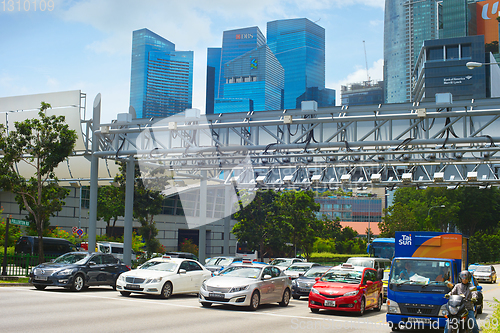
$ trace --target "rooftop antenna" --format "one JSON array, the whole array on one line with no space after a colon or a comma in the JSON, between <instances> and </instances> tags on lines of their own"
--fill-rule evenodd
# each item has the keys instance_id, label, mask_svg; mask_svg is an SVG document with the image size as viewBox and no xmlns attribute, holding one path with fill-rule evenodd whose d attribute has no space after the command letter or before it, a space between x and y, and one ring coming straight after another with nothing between
<instances>
[{"instance_id":1,"label":"rooftop antenna","mask_svg":"<svg viewBox=\"0 0 500 333\"><path fill-rule=\"evenodd\" d=\"M365 56L365 60L366 72L368 81L366 82L370 83L371 80L369 76L368 69L367 60L366 49L365 42L363 39L364 52Z\"/></svg>"}]
</instances>

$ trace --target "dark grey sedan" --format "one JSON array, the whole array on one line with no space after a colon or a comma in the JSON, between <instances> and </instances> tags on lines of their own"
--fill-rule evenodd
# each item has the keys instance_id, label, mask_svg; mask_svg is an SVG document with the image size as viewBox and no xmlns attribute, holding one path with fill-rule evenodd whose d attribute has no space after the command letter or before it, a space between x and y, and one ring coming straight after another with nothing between
<instances>
[{"instance_id":1,"label":"dark grey sedan","mask_svg":"<svg viewBox=\"0 0 500 333\"><path fill-rule=\"evenodd\" d=\"M315 266L307 270L303 275L292 281L292 296L294 299L298 299L302 296L308 297L310 291L312 287L316 282L315 278L320 277L332 267L330 266Z\"/></svg>"},{"instance_id":2,"label":"dark grey sedan","mask_svg":"<svg viewBox=\"0 0 500 333\"><path fill-rule=\"evenodd\" d=\"M130 270L124 263L110 254L98 253L76 252L69 252L49 262L41 264L32 269L30 276L30 281L36 289L42 290L49 286L54 286L67 288L76 291L80 291L90 286L107 285L115 288L117 278L122 272Z\"/></svg>"}]
</instances>

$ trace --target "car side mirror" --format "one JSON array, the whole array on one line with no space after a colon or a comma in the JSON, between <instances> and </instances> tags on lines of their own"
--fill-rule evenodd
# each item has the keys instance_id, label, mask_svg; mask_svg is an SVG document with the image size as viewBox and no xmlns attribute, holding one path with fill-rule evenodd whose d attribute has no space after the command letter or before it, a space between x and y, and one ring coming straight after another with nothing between
<instances>
[{"instance_id":1,"label":"car side mirror","mask_svg":"<svg viewBox=\"0 0 500 333\"><path fill-rule=\"evenodd\" d=\"M272 278L272 276L267 274L265 276L264 274L263 280L268 280Z\"/></svg>"},{"instance_id":2,"label":"car side mirror","mask_svg":"<svg viewBox=\"0 0 500 333\"><path fill-rule=\"evenodd\" d=\"M384 269L383 268L379 268L377 271L377 278L378 280L382 280L383 278L384 273Z\"/></svg>"},{"instance_id":3,"label":"car side mirror","mask_svg":"<svg viewBox=\"0 0 500 333\"><path fill-rule=\"evenodd\" d=\"M320 280L320 277L316 277L315 280L316 282Z\"/></svg>"},{"instance_id":4,"label":"car side mirror","mask_svg":"<svg viewBox=\"0 0 500 333\"><path fill-rule=\"evenodd\" d=\"M373 284L373 281L369 280L367 282L366 280L366 285L369 286Z\"/></svg>"},{"instance_id":5,"label":"car side mirror","mask_svg":"<svg viewBox=\"0 0 500 333\"><path fill-rule=\"evenodd\" d=\"M187 271L184 269L179 269L179 274L186 274Z\"/></svg>"}]
</instances>

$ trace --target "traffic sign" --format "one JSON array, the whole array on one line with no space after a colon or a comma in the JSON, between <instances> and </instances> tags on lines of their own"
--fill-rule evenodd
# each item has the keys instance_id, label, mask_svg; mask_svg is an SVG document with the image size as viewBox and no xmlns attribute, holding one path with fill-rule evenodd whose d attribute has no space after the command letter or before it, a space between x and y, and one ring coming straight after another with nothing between
<instances>
[{"instance_id":1,"label":"traffic sign","mask_svg":"<svg viewBox=\"0 0 500 333\"><path fill-rule=\"evenodd\" d=\"M78 228L79 227L73 226L72 229L72 233L75 234L77 232Z\"/></svg>"},{"instance_id":2,"label":"traffic sign","mask_svg":"<svg viewBox=\"0 0 500 333\"><path fill-rule=\"evenodd\" d=\"M81 237L83 235L84 231L81 229L77 229L76 233Z\"/></svg>"},{"instance_id":3,"label":"traffic sign","mask_svg":"<svg viewBox=\"0 0 500 333\"><path fill-rule=\"evenodd\" d=\"M27 226L31 225L30 224L30 222L28 221L17 219L10 219L10 223L14 225Z\"/></svg>"}]
</instances>

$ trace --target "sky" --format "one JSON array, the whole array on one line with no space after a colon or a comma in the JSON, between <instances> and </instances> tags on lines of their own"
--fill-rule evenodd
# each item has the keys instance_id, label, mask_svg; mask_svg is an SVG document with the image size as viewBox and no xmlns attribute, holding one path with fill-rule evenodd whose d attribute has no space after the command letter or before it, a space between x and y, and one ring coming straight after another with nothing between
<instances>
[{"instance_id":1,"label":"sky","mask_svg":"<svg viewBox=\"0 0 500 333\"><path fill-rule=\"evenodd\" d=\"M265 36L267 22L280 19L307 18L325 28L326 42L326 87L336 90L337 105L339 105L341 85L369 80L383 80L383 34L384 0L255 0L249 1L229 0L19 0L0 1L0 97L14 96L72 90L80 90L87 95L87 119L91 118L93 102L97 94L101 93L101 123L110 123L120 113L127 113L129 108L132 31L147 28L174 43L178 51L194 51L193 107L205 112L206 57L208 47L222 47L222 31L253 26L258 26Z\"/></svg>"}]
</instances>

